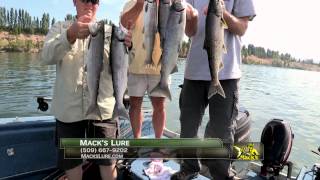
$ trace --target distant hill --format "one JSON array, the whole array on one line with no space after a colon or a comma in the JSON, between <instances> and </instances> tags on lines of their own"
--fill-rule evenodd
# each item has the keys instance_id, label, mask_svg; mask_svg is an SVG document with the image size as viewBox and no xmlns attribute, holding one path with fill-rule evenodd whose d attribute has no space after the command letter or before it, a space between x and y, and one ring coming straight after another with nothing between
<instances>
[{"instance_id":1,"label":"distant hill","mask_svg":"<svg viewBox=\"0 0 320 180\"><path fill-rule=\"evenodd\" d=\"M269 49L265 50L265 48L263 47L257 47L251 44L247 45L249 46L243 46L242 51L242 55L243 63L248 64L252 64L267 65L286 68L302 69L307 70L316 71L320 71L320 63L314 63L316 62L312 59L299 59L295 58L288 53L281 53L281 52Z\"/></svg>"},{"instance_id":2,"label":"distant hill","mask_svg":"<svg viewBox=\"0 0 320 180\"><path fill-rule=\"evenodd\" d=\"M287 62L279 60L268 58L260 58L256 56L252 55L248 55L250 56L244 57L242 62L245 64L265 65L270 66L281 67L286 68L299 69L312 71L316 71L320 72L320 64L311 64L300 62L290 61L292 62Z\"/></svg>"}]
</instances>

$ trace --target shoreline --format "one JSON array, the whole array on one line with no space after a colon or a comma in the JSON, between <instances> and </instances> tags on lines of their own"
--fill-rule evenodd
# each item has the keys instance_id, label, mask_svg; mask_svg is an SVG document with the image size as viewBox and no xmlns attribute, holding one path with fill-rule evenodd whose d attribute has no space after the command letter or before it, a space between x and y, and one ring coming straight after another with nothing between
<instances>
[{"instance_id":1,"label":"shoreline","mask_svg":"<svg viewBox=\"0 0 320 180\"><path fill-rule=\"evenodd\" d=\"M258 58L254 56L255 57L249 57L243 58L243 59L242 63L248 65L257 65L271 67L276 67L288 69L296 69L309 71L320 72L320 65L314 64L306 64L302 63L294 62L289 63L289 65L277 64L271 62L274 60L270 59L264 59ZM9 53L26 53L35 54L40 53L41 49L33 49L28 51L20 50L14 50L0 49L0 54ZM184 59L187 57L182 56L179 56L180 59Z\"/></svg>"},{"instance_id":2,"label":"shoreline","mask_svg":"<svg viewBox=\"0 0 320 180\"><path fill-rule=\"evenodd\" d=\"M303 70L320 72L320 63L318 64L309 64L300 62L290 61L285 61L276 59L264 58L258 58L257 56L251 55L250 56L244 57L242 63L244 64L251 65L262 65L267 66L284 68L291 69L298 69Z\"/></svg>"},{"instance_id":3,"label":"shoreline","mask_svg":"<svg viewBox=\"0 0 320 180\"><path fill-rule=\"evenodd\" d=\"M29 34L25 34L13 35L6 31L0 31L0 53L39 53L43 46L45 35ZM262 58L252 55L244 56L242 62L244 64L249 64L260 65L278 67L292 69L297 69L320 72L320 64L312 64L300 62L292 61L286 61L278 59ZM189 51L189 47L188 43L184 42L185 43L178 57L185 59Z\"/></svg>"},{"instance_id":4,"label":"shoreline","mask_svg":"<svg viewBox=\"0 0 320 180\"><path fill-rule=\"evenodd\" d=\"M44 35L32 34L21 34L15 35L10 33L6 31L0 31L0 53L9 53L13 52L30 53L39 53L43 45L45 36Z\"/></svg>"}]
</instances>

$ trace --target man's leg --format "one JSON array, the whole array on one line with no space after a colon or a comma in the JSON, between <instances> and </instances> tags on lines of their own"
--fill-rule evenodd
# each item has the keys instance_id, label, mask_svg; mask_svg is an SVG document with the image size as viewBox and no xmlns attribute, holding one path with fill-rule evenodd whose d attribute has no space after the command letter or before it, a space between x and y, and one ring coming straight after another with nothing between
<instances>
[{"instance_id":1,"label":"man's leg","mask_svg":"<svg viewBox=\"0 0 320 180\"><path fill-rule=\"evenodd\" d=\"M158 75L147 75L147 92L150 98L153 108L153 116L152 118L155 135L156 138L161 138L166 121L165 101L165 96L162 91L153 91L155 87L157 87L159 84L161 77Z\"/></svg>"},{"instance_id":2,"label":"man's leg","mask_svg":"<svg viewBox=\"0 0 320 180\"><path fill-rule=\"evenodd\" d=\"M154 130L155 132L155 137L157 138L161 138L165 125L166 118L165 105L165 98L163 97L150 97L152 103L153 109L153 118L152 118Z\"/></svg>"},{"instance_id":3,"label":"man's leg","mask_svg":"<svg viewBox=\"0 0 320 180\"><path fill-rule=\"evenodd\" d=\"M118 127L118 123L117 119L107 119L109 120L97 121L89 121L87 129L87 137L90 138L99 138L116 139L117 137ZM89 160L94 162L95 164L99 165L100 173L102 180L116 180L117 176L117 171L115 167L116 161L117 160L109 159L98 159L94 160Z\"/></svg>"},{"instance_id":4,"label":"man's leg","mask_svg":"<svg viewBox=\"0 0 320 180\"><path fill-rule=\"evenodd\" d=\"M207 87L208 82L204 81L193 81L185 79L183 87L181 91L179 102L180 110L180 115L181 131L180 138L196 138L198 133L198 129L201 123L204 112L208 102L207 99L208 94ZM185 159L181 165L181 170L172 177L172 179L178 179L191 178L195 175L200 171L200 165L198 159L190 159ZM194 157L196 158L196 149L188 153L194 154ZM183 152L182 157L183 159Z\"/></svg>"},{"instance_id":5,"label":"man's leg","mask_svg":"<svg viewBox=\"0 0 320 180\"><path fill-rule=\"evenodd\" d=\"M82 178L82 159L65 159L64 156L64 150L59 148L60 140L62 138L84 138L85 136L85 130L87 121L82 121L71 123L65 123L58 120L56 122L56 145L58 149L59 153L58 156L58 166L60 169L65 170L66 175L69 180L81 180Z\"/></svg>"},{"instance_id":6,"label":"man's leg","mask_svg":"<svg viewBox=\"0 0 320 180\"><path fill-rule=\"evenodd\" d=\"M82 164L81 164L76 167L65 171L66 175L68 180L81 180L82 178L82 172L83 174L82 168Z\"/></svg>"},{"instance_id":7,"label":"man's leg","mask_svg":"<svg viewBox=\"0 0 320 180\"><path fill-rule=\"evenodd\" d=\"M141 130L143 118L143 115L141 111L141 108L143 97L132 97L131 95L130 100L130 108L129 113L132 130L133 130L134 138L140 138L141 136Z\"/></svg>"},{"instance_id":8,"label":"man's leg","mask_svg":"<svg viewBox=\"0 0 320 180\"><path fill-rule=\"evenodd\" d=\"M117 178L117 170L115 166L115 164L108 166L104 165L100 165L99 168L100 169L100 173L102 180L116 180Z\"/></svg>"},{"instance_id":9,"label":"man's leg","mask_svg":"<svg viewBox=\"0 0 320 180\"><path fill-rule=\"evenodd\" d=\"M141 107L144 95L147 90L147 79L146 75L129 74L128 79L128 94L130 97L130 106L129 113L132 130L133 130L134 138L140 138L141 136L141 132L143 117L143 115L141 111Z\"/></svg>"},{"instance_id":10,"label":"man's leg","mask_svg":"<svg viewBox=\"0 0 320 180\"><path fill-rule=\"evenodd\" d=\"M230 143L232 148L234 141L234 137L236 122L235 120L237 116L238 112L238 99L239 95L238 88L239 80L224 80L220 82L225 92L226 97L225 99L219 95L213 96L209 101L209 111L210 119L206 127L205 133L205 137L221 138L225 143ZM231 171L231 160L207 160L203 162L207 165L214 180L219 180L232 179L234 175Z\"/></svg>"}]
</instances>

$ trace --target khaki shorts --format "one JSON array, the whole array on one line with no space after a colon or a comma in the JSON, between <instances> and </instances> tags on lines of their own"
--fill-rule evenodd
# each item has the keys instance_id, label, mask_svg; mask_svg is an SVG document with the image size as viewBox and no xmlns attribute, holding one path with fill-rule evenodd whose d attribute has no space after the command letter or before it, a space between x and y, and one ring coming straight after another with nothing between
<instances>
[{"instance_id":1,"label":"khaki shorts","mask_svg":"<svg viewBox=\"0 0 320 180\"><path fill-rule=\"evenodd\" d=\"M153 97L164 97L166 96L161 93L156 91L151 93L152 90L159 84L160 80L160 75L148 75L136 74L132 74L130 73L128 77L128 95L130 96L139 97L143 97L147 91L147 95ZM170 87L171 79L169 75L169 89Z\"/></svg>"}]
</instances>

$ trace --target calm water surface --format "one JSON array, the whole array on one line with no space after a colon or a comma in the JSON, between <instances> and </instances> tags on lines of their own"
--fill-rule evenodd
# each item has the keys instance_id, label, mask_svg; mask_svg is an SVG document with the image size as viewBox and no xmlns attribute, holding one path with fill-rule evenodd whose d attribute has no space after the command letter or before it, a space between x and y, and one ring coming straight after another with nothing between
<instances>
[{"instance_id":1,"label":"calm water surface","mask_svg":"<svg viewBox=\"0 0 320 180\"><path fill-rule=\"evenodd\" d=\"M320 158L309 151L320 146L320 72L315 72L262 66L248 65L242 65L243 76L240 85L240 99L241 105L246 107L250 111L252 122L252 131L251 136L253 141L259 141L263 127L270 119L275 118L285 119L290 123L295 135L292 152L289 159L294 162L297 169L305 165L310 166L316 162L320 162ZM0 117L13 117L47 115L51 114L48 112L44 113L37 110L37 105L35 97L39 95L52 96L52 88L55 78L55 66L41 66L39 63L39 54L10 53L0 53ZM167 103L167 128L177 131L180 131L178 100L180 92L178 85L183 84L184 61L179 61L179 72L173 75L171 87L173 100ZM199 137L203 134L206 123L208 119L208 114L206 113L199 132ZM148 98L144 98L144 108L149 109L151 106Z\"/></svg>"}]
</instances>

